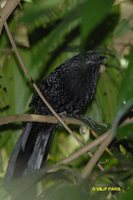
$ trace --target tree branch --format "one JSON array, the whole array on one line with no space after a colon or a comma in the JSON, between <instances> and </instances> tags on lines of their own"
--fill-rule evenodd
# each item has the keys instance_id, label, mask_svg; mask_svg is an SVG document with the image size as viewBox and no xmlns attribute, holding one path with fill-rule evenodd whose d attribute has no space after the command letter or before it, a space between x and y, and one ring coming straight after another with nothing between
<instances>
[{"instance_id":1,"label":"tree branch","mask_svg":"<svg viewBox=\"0 0 133 200\"><path fill-rule=\"evenodd\" d=\"M87 178L91 173L94 167L100 158L103 153L106 149L108 145L109 145L113 138L113 135L111 129L109 134L108 132L108 137L106 138L105 139L99 147L91 159L87 164L83 170L81 175L83 179L84 178Z\"/></svg>"},{"instance_id":2,"label":"tree branch","mask_svg":"<svg viewBox=\"0 0 133 200\"><path fill-rule=\"evenodd\" d=\"M4 7L0 9L0 36L2 31L2 30L5 23L8 18L12 13L17 6L20 2L22 0L8 0Z\"/></svg>"},{"instance_id":3,"label":"tree branch","mask_svg":"<svg viewBox=\"0 0 133 200\"><path fill-rule=\"evenodd\" d=\"M54 116L47 115L43 115L29 114L19 114L21 115L17 114L19 115L13 115L0 118L0 125L3 125L15 122L38 122L47 123L51 123L55 124L59 122L58 121ZM66 124L81 125L85 124L81 121L77 119L66 117L62 117Z\"/></svg>"},{"instance_id":4,"label":"tree branch","mask_svg":"<svg viewBox=\"0 0 133 200\"><path fill-rule=\"evenodd\" d=\"M68 164L70 163L74 160L78 158L84 154L85 153L86 153L93 148L98 145L102 143L109 135L109 133L106 133L100 136L90 143L86 145L70 155L66 158L60 161L56 164L54 165L57 166L58 166L62 164Z\"/></svg>"},{"instance_id":5,"label":"tree branch","mask_svg":"<svg viewBox=\"0 0 133 200\"><path fill-rule=\"evenodd\" d=\"M58 120L53 116L47 115L43 116L45 115L28 114L22 114L18 115L13 115L0 118L0 126L3 125L15 122L33 122L50 123L54 124L58 123ZM67 117L62 117L65 123L68 124L78 125L80 126L82 125L86 125L89 126L78 119ZM95 147L95 142L103 140L104 135L103 135L99 137L95 140L94 141L94 145ZM72 159L76 159L78 154L79 155L78 158L80 155L80 151L79 154L78 153L73 155L72 154ZM97 164L100 170L103 171L104 171L104 168L99 163ZM88 144L87 147L85 145L83 148L83 152L87 150L85 149L88 148ZM66 162L67 164L67 159L67 158L63 160L65 161L61 161L62 164ZM89 153L88 151L89 156L92 158L93 156L90 151ZM96 143L96 145L98 144L100 143ZM91 129L90 126L89 128ZM82 150L81 153L82 155ZM71 160L71 155L70 158ZM83 146L83 144L81 145ZM69 161L69 158L68 159Z\"/></svg>"}]
</instances>

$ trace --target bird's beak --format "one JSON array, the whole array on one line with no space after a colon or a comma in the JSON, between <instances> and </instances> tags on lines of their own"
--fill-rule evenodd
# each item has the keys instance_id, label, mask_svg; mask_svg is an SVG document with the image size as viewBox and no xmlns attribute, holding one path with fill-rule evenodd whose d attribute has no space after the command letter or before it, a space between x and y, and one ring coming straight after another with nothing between
<instances>
[{"instance_id":1,"label":"bird's beak","mask_svg":"<svg viewBox=\"0 0 133 200\"><path fill-rule=\"evenodd\" d=\"M96 65L99 64L104 64L106 62L107 58L104 56L99 56L90 61L87 61L86 64L90 64L90 63L95 65L96 63Z\"/></svg>"},{"instance_id":2,"label":"bird's beak","mask_svg":"<svg viewBox=\"0 0 133 200\"><path fill-rule=\"evenodd\" d=\"M100 56L98 60L97 58L96 62L95 60L96 64L102 64L106 63L107 59L108 58L104 56Z\"/></svg>"}]
</instances>

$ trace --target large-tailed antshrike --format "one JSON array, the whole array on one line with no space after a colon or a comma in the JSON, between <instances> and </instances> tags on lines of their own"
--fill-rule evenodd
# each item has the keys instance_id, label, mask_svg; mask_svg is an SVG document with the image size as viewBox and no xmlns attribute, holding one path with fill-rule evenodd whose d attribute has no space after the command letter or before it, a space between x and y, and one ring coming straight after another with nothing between
<instances>
[{"instance_id":1,"label":"large-tailed antshrike","mask_svg":"<svg viewBox=\"0 0 133 200\"><path fill-rule=\"evenodd\" d=\"M53 71L47 78L42 81L39 88L42 93L57 113L62 115L65 114L80 113L81 111L92 98L96 89L96 85L99 73L100 65L104 60L104 56L100 56L98 53L90 51L84 54L79 54L67 60ZM9 162L6 178L9 180L16 177L27 174L27 172L36 170L40 169L47 157L48 152L52 137L57 125L53 124L41 123L27 123L27 124L20 137L13 152ZM47 107L45 106L40 97L36 94L34 94L31 101L30 105L34 109L35 113L45 115L50 115L51 113Z\"/></svg>"}]
</instances>

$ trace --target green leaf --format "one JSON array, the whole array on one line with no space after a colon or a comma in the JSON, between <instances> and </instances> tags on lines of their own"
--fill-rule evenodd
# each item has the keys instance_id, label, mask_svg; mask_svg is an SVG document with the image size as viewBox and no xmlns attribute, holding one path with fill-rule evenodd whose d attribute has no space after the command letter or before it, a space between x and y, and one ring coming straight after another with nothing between
<instances>
[{"instance_id":1,"label":"green leaf","mask_svg":"<svg viewBox=\"0 0 133 200\"><path fill-rule=\"evenodd\" d=\"M11 199L11 195L10 197L9 195L5 189L4 188L3 183L3 179L0 179L0 200L7 200Z\"/></svg>"},{"instance_id":2,"label":"green leaf","mask_svg":"<svg viewBox=\"0 0 133 200\"><path fill-rule=\"evenodd\" d=\"M74 184L66 183L64 181L62 182L61 182L51 187L46 191L40 195L41 196L36 199L39 200L46 198L44 199L47 200L54 200L52 199L57 200L68 200L69 197L69 200L75 200L73 199L80 200L85 200L85 199L87 200L89 195L89 187L87 183L85 182L87 181L82 182L78 184Z\"/></svg>"},{"instance_id":3,"label":"green leaf","mask_svg":"<svg viewBox=\"0 0 133 200\"><path fill-rule=\"evenodd\" d=\"M120 200L132 200L133 194L133 185L131 185L128 191L125 193L119 196L121 197L117 199Z\"/></svg>"},{"instance_id":4,"label":"green leaf","mask_svg":"<svg viewBox=\"0 0 133 200\"><path fill-rule=\"evenodd\" d=\"M126 71L125 76L121 84L118 96L117 101L116 112L116 116L113 123L113 131L115 134L116 128L119 122L122 117L129 109L133 104L133 86L132 88L133 84L133 47L130 52L129 58L129 62L128 69Z\"/></svg>"},{"instance_id":5,"label":"green leaf","mask_svg":"<svg viewBox=\"0 0 133 200\"><path fill-rule=\"evenodd\" d=\"M46 55L50 52L51 52L55 49L61 45L61 43L65 40L65 36L71 32L69 31L71 31L79 24L79 20L82 8L82 4L77 6L74 9L70 10L67 14L62 20L55 28L54 30L49 33L48 37L44 38L41 42L34 47L33 46L32 53L33 57L32 62L32 66L34 69L34 67L42 65L42 64L46 58Z\"/></svg>"},{"instance_id":6,"label":"green leaf","mask_svg":"<svg viewBox=\"0 0 133 200\"><path fill-rule=\"evenodd\" d=\"M109 13L112 7L113 1L111 0L100 0L102 1L96 0L87 0L84 6L83 12L83 16L81 26L81 34L82 40L84 43L86 39L90 34L102 21Z\"/></svg>"},{"instance_id":7,"label":"green leaf","mask_svg":"<svg viewBox=\"0 0 133 200\"><path fill-rule=\"evenodd\" d=\"M7 97L8 107L1 112L0 113L0 117L5 116L16 114L24 113L28 108L28 104L31 93L31 89L27 83L27 82L20 68L17 63L15 58L11 55L10 55L6 63L3 67L3 75L5 79L6 83L7 91ZM8 126L0 127L0 137L1 135L0 142L0 146L1 148L5 147L8 152L9 153L12 149L15 143L16 143L17 135L20 131L20 127L18 123L17 126L12 126L14 125ZM29 63L29 53L28 55L26 51L21 51L20 49L20 52L26 63ZM1 97L4 98L4 96Z\"/></svg>"},{"instance_id":8,"label":"green leaf","mask_svg":"<svg viewBox=\"0 0 133 200\"><path fill-rule=\"evenodd\" d=\"M121 110L122 108L123 110L125 106L126 108L126 104L133 99L133 86L132 88L133 82L133 48L132 48L129 55L129 64L125 74L125 76L121 84L120 91L118 95L117 107L117 111ZM133 104L133 101L132 102Z\"/></svg>"},{"instance_id":9,"label":"green leaf","mask_svg":"<svg viewBox=\"0 0 133 200\"><path fill-rule=\"evenodd\" d=\"M119 89L119 87L121 80L121 75L119 70L115 68L111 67L108 67L104 73L100 76L96 93L96 99L98 104L102 111L101 116L102 114L103 119L101 120L107 123L111 123L115 115L115 110L117 98L118 93Z\"/></svg>"},{"instance_id":10,"label":"green leaf","mask_svg":"<svg viewBox=\"0 0 133 200\"><path fill-rule=\"evenodd\" d=\"M121 139L126 138L130 140L133 140L133 123L128 123L130 124L127 124L119 128L117 131L118 135L116 136Z\"/></svg>"},{"instance_id":11,"label":"green leaf","mask_svg":"<svg viewBox=\"0 0 133 200\"><path fill-rule=\"evenodd\" d=\"M21 199L21 198L23 194L23 199L34 199L32 198L28 198L32 196L32 193L34 193L33 195L37 196L38 194L36 190L35 189L37 185L37 184L41 182L43 185L40 192L45 193L46 193L51 190L51 186L55 185L54 186L54 188L57 188L59 184L66 183L73 185L79 176L79 171L72 169L71 169L68 167L59 166L58 169L55 170L55 172L47 172L48 168L48 167L43 168L34 172L34 173L29 174L26 176L18 177L10 182L5 182L5 188L11 193L15 200L16 199ZM49 195L48 193L47 195Z\"/></svg>"},{"instance_id":12,"label":"green leaf","mask_svg":"<svg viewBox=\"0 0 133 200\"><path fill-rule=\"evenodd\" d=\"M114 31L113 35L116 37L119 37L123 35L130 30L129 23L126 19L122 19L124 20L121 20Z\"/></svg>"},{"instance_id":13,"label":"green leaf","mask_svg":"<svg viewBox=\"0 0 133 200\"><path fill-rule=\"evenodd\" d=\"M4 74L3 73L1 69L0 71L0 110L1 110L5 108L9 105L7 91L7 87Z\"/></svg>"},{"instance_id":14,"label":"green leaf","mask_svg":"<svg viewBox=\"0 0 133 200\"><path fill-rule=\"evenodd\" d=\"M44 26L46 23L54 21L59 18L60 15L61 17L61 10L59 8L59 3L61 3L61 0L57 0L53 1L52 0L48 1L45 1L41 0L33 3L28 4L30 3L25 4L24 9L24 14L19 20L24 23L28 25L33 28L34 27L42 25Z\"/></svg>"},{"instance_id":15,"label":"green leaf","mask_svg":"<svg viewBox=\"0 0 133 200\"><path fill-rule=\"evenodd\" d=\"M23 8L23 12L19 19L19 22L21 22L28 26L28 28L30 31L35 29L36 27L40 27L40 26L44 28L45 26L47 27L48 23L50 26L55 24L54 23L54 22L61 21L62 17L64 17L74 6L78 4L74 1L56 0L48 0L46 1L42 0L38 0L31 3L30 4L28 3L24 4Z\"/></svg>"},{"instance_id":16,"label":"green leaf","mask_svg":"<svg viewBox=\"0 0 133 200\"><path fill-rule=\"evenodd\" d=\"M18 114L22 113L27 110L28 106L28 98L30 94L30 88L28 84L27 86L27 81L16 60L13 56L10 56L9 60L8 58L8 61L4 67L4 68L3 72L6 78L8 93L9 109L8 114ZM29 60L29 54L28 54L24 51L19 50L20 53L26 62L27 64Z\"/></svg>"}]
</instances>

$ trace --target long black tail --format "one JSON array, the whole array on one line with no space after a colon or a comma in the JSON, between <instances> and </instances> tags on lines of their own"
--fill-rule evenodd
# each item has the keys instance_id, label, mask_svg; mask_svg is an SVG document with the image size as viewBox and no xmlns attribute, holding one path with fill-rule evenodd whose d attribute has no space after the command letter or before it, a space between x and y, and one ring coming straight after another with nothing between
<instances>
[{"instance_id":1,"label":"long black tail","mask_svg":"<svg viewBox=\"0 0 133 200\"><path fill-rule=\"evenodd\" d=\"M27 123L27 124L23 132L18 140L18 141L9 161L9 162L6 175L6 181L9 181L16 177L18 177L26 174L35 170L40 169L44 161L46 160L49 148L53 134L57 126L58 125L39 123Z\"/></svg>"}]
</instances>

